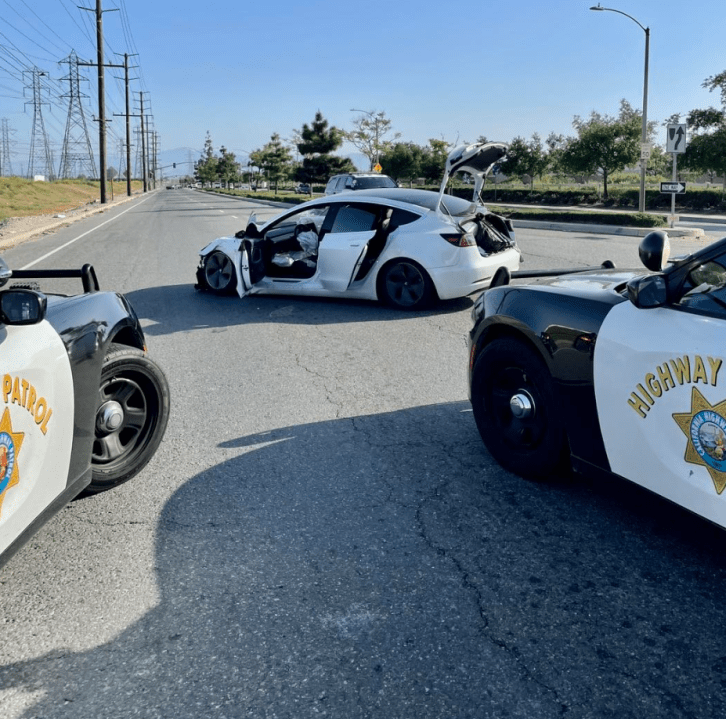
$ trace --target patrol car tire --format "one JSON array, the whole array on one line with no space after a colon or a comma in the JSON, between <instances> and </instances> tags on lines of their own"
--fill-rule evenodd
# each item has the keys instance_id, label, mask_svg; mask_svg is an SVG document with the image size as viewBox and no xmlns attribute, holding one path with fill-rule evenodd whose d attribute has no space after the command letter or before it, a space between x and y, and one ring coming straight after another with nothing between
<instances>
[{"instance_id":1,"label":"patrol car tire","mask_svg":"<svg viewBox=\"0 0 726 719\"><path fill-rule=\"evenodd\" d=\"M388 306L403 310L411 311L423 309L429 306L435 297L435 289L433 283L428 274L421 266L411 260L395 260L383 267L378 277L377 286L379 300Z\"/></svg>"},{"instance_id":2,"label":"patrol car tire","mask_svg":"<svg viewBox=\"0 0 726 719\"><path fill-rule=\"evenodd\" d=\"M92 454L92 480L86 491L95 493L115 487L132 478L150 461L161 441L168 421L170 402L168 382L162 370L141 350L123 345L112 344L104 359L99 390L99 405L96 416L94 440Z\"/></svg>"},{"instance_id":3,"label":"patrol car tire","mask_svg":"<svg viewBox=\"0 0 726 719\"><path fill-rule=\"evenodd\" d=\"M214 251L204 258L202 270L204 281L210 290L218 294L227 294L231 293L236 282L235 271L232 260L224 253L219 251Z\"/></svg>"},{"instance_id":4,"label":"patrol car tire","mask_svg":"<svg viewBox=\"0 0 726 719\"><path fill-rule=\"evenodd\" d=\"M493 341L484 347L476 361L472 377L471 395L473 412L480 435L489 452L505 469L528 479L543 479L560 470L566 470L568 462L568 447L564 427L557 413L557 401L551 376L543 360L527 344L513 338L504 338ZM511 403L513 396L525 407L513 409ZM514 411L523 413L517 416Z\"/></svg>"}]
</instances>

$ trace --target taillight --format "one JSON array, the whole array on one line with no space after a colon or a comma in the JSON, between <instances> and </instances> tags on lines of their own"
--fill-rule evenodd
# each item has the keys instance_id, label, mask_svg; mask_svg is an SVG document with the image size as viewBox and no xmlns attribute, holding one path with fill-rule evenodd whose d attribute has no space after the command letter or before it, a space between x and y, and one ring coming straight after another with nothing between
<instances>
[{"instance_id":1,"label":"taillight","mask_svg":"<svg viewBox=\"0 0 726 719\"><path fill-rule=\"evenodd\" d=\"M465 233L441 233L441 235L446 241L455 246L460 247L468 247L476 245L476 240L472 235Z\"/></svg>"}]
</instances>

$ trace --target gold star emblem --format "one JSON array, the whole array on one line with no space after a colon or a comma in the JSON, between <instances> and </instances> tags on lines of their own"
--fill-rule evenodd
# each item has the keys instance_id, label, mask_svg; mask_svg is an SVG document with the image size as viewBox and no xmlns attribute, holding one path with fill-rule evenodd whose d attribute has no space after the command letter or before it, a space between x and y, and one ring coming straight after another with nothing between
<instances>
[{"instance_id":1,"label":"gold star emblem","mask_svg":"<svg viewBox=\"0 0 726 719\"><path fill-rule=\"evenodd\" d=\"M694 385L692 389L690 412L672 414L673 418L688 439L684 461L706 467L713 481L717 493L721 494L726 486L726 400L712 406Z\"/></svg>"},{"instance_id":2,"label":"gold star emblem","mask_svg":"<svg viewBox=\"0 0 726 719\"><path fill-rule=\"evenodd\" d=\"M19 483L18 456L25 433L13 432L10 417L10 410L6 408L0 421L0 512L3 500L8 489Z\"/></svg>"}]
</instances>

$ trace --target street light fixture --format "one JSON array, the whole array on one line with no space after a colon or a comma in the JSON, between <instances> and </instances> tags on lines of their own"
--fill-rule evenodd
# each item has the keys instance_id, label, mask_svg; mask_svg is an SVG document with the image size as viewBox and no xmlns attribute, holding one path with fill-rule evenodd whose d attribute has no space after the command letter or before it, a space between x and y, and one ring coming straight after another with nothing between
<instances>
[{"instance_id":1,"label":"street light fixture","mask_svg":"<svg viewBox=\"0 0 726 719\"><path fill-rule=\"evenodd\" d=\"M625 16L637 24L645 32L645 52L644 75L643 103L642 120L641 151L640 169L641 171L639 201L639 212L645 212L645 178L646 174L647 158L643 157L647 141L647 109L648 87L649 55L650 28L644 27L637 19L622 11L611 8L603 7L599 4L588 8L593 11L611 11Z\"/></svg>"}]
</instances>

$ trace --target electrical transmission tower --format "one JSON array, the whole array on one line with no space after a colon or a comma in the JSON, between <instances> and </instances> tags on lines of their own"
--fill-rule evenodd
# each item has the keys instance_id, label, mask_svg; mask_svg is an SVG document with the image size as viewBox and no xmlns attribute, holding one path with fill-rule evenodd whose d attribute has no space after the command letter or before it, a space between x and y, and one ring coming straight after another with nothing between
<instances>
[{"instance_id":1,"label":"electrical transmission tower","mask_svg":"<svg viewBox=\"0 0 726 719\"><path fill-rule=\"evenodd\" d=\"M81 102L81 97L88 97L80 93L80 81L77 55L73 50L67 59L60 61L69 64L69 75L61 80L69 80L69 94L61 97L70 99L59 173L59 177L63 179L84 176L93 178L97 177L95 162Z\"/></svg>"},{"instance_id":2,"label":"electrical transmission tower","mask_svg":"<svg viewBox=\"0 0 726 719\"><path fill-rule=\"evenodd\" d=\"M9 134L16 131L9 129L7 118L2 118L0 128L0 176L12 176L13 174L12 164L10 158L10 151Z\"/></svg>"},{"instance_id":3,"label":"electrical transmission tower","mask_svg":"<svg viewBox=\"0 0 726 719\"><path fill-rule=\"evenodd\" d=\"M32 85L34 114L27 175L30 180L37 174L42 174L47 180L53 180L53 166L48 137L46 132L42 115L42 105L47 103L42 103L41 90L41 78L47 74L36 67L31 71L24 71L24 74L28 72L32 73ZM26 101L26 105L31 103Z\"/></svg>"},{"instance_id":4,"label":"electrical transmission tower","mask_svg":"<svg viewBox=\"0 0 726 719\"><path fill-rule=\"evenodd\" d=\"M119 160L118 175L125 178L126 168L126 159L125 161L126 153L126 143L123 138L119 138Z\"/></svg>"}]
</instances>

